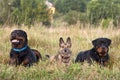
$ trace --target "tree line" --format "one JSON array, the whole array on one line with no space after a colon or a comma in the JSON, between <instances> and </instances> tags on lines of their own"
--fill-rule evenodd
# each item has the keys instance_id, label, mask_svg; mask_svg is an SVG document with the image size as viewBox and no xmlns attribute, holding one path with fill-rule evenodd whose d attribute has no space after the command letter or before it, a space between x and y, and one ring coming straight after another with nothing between
<instances>
[{"instance_id":1,"label":"tree line","mask_svg":"<svg viewBox=\"0 0 120 80\"><path fill-rule=\"evenodd\" d=\"M52 3L53 3L56 9L56 11L54 17L55 18L59 19L61 16L65 16L63 18L65 22L66 22L70 25L74 25L75 24L79 21L81 24L85 24L90 23L88 24L98 25L102 23L102 24L106 26L111 22L112 22L114 26L119 26L120 24L120 0L47 0ZM14 25L12 24L19 25L24 24L29 26L30 25L35 25L33 24L38 23L43 22L41 23L47 22L51 22L49 18L50 16L50 15L46 9L47 8L45 4L45 0L1 0L0 3L0 23L1 25L5 24L10 25Z\"/></svg>"},{"instance_id":2,"label":"tree line","mask_svg":"<svg viewBox=\"0 0 120 80\"><path fill-rule=\"evenodd\" d=\"M0 17L0 24L3 25L3 24L14 25L12 24L19 25L24 24L30 26L28 25L33 25L33 24L41 22L47 20L48 14L46 10L46 7L44 3L44 0L1 0L0 3L0 12L1 10Z\"/></svg>"}]
</instances>

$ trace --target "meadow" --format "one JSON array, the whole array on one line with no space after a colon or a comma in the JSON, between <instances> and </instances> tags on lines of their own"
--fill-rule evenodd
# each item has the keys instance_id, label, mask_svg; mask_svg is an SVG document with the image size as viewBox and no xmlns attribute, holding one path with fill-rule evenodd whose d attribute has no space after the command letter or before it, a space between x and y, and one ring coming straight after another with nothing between
<instances>
[{"instance_id":1,"label":"meadow","mask_svg":"<svg viewBox=\"0 0 120 80\"><path fill-rule=\"evenodd\" d=\"M63 27L64 26L56 27L46 28L43 26L36 25L30 28L29 28L25 26L18 27L16 26L0 28L0 80L120 80L120 29L118 28L111 28L113 27L102 29L104 28L99 27L95 28L85 27L85 28L77 26L78 25L74 26L67 27L69 26ZM30 47L39 50L43 58L43 60L33 66L29 68L24 68L26 67L20 66L16 67L8 65L9 58L9 54L11 47L10 40L10 33L16 29L21 29L26 31L28 36L28 42ZM109 67L100 67L99 65L95 64L94 64L90 66L86 63L82 65L80 64L75 64L74 61L78 53L78 52L82 51L87 50L93 47L91 43L91 41L99 37L106 37L111 39L112 41L112 43L109 49L110 60L108 66ZM63 65L59 65L52 63L50 63L48 59L45 56L45 54L55 55L59 49L59 38L61 37L65 40L68 38L66 37L70 37L72 42L72 49L71 47L72 53L72 62L70 66L66 67Z\"/></svg>"}]
</instances>

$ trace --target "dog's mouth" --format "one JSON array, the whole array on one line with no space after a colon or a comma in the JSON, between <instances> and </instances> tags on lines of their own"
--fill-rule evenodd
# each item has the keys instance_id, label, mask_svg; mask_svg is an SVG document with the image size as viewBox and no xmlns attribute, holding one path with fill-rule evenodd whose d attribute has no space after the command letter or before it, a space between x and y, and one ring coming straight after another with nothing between
<instances>
[{"instance_id":1,"label":"dog's mouth","mask_svg":"<svg viewBox=\"0 0 120 80\"><path fill-rule=\"evenodd\" d=\"M61 55L61 59L63 63L69 63L70 59L70 55Z\"/></svg>"},{"instance_id":2,"label":"dog's mouth","mask_svg":"<svg viewBox=\"0 0 120 80\"><path fill-rule=\"evenodd\" d=\"M18 44L20 41L16 39L14 39L10 41L12 42L10 43L14 44Z\"/></svg>"},{"instance_id":3,"label":"dog's mouth","mask_svg":"<svg viewBox=\"0 0 120 80\"><path fill-rule=\"evenodd\" d=\"M64 59L69 59L71 57L69 56L61 56L63 60Z\"/></svg>"},{"instance_id":4,"label":"dog's mouth","mask_svg":"<svg viewBox=\"0 0 120 80\"><path fill-rule=\"evenodd\" d=\"M103 52L99 52L100 57L101 56L104 56L108 53L105 51L101 51Z\"/></svg>"},{"instance_id":5,"label":"dog's mouth","mask_svg":"<svg viewBox=\"0 0 120 80\"><path fill-rule=\"evenodd\" d=\"M23 46L22 44L21 46L21 41L18 39L11 39L11 43L13 48L22 48Z\"/></svg>"},{"instance_id":6,"label":"dog's mouth","mask_svg":"<svg viewBox=\"0 0 120 80\"><path fill-rule=\"evenodd\" d=\"M99 56L105 56L107 54L108 50L108 48L104 47L99 47L97 50L97 51L99 54Z\"/></svg>"}]
</instances>

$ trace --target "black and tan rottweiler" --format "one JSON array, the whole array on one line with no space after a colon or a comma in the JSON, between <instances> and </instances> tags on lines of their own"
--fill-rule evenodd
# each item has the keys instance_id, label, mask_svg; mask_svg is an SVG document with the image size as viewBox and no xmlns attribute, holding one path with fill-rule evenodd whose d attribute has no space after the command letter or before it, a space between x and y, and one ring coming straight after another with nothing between
<instances>
[{"instance_id":1,"label":"black and tan rottweiler","mask_svg":"<svg viewBox=\"0 0 120 80\"><path fill-rule=\"evenodd\" d=\"M95 61L96 62L101 65L106 66L108 62L109 58L109 54L108 54L110 43L111 45L111 40L107 38L98 38L94 40L93 39L92 43L94 47L92 49L82 52L79 53L76 58L75 62L82 62L86 61L91 64L92 63Z\"/></svg>"},{"instance_id":2,"label":"black and tan rottweiler","mask_svg":"<svg viewBox=\"0 0 120 80\"><path fill-rule=\"evenodd\" d=\"M10 53L10 59L9 64L11 65L15 65L15 66L19 65L30 66L34 63L37 62L42 59L41 55L38 51L34 49L30 49L30 47L28 45L27 33L25 31L21 30L14 30L12 33L11 31L10 40L12 47Z\"/></svg>"},{"instance_id":3,"label":"black and tan rottweiler","mask_svg":"<svg viewBox=\"0 0 120 80\"><path fill-rule=\"evenodd\" d=\"M48 55L45 56L50 57L51 62L57 62L58 64L62 64L62 63L66 65L66 66L70 65L71 57L72 54L71 47L72 46L70 37L68 37L66 42L65 43L62 37L60 37L59 42L59 46L60 48L58 52L55 56L51 56L51 57Z\"/></svg>"}]
</instances>

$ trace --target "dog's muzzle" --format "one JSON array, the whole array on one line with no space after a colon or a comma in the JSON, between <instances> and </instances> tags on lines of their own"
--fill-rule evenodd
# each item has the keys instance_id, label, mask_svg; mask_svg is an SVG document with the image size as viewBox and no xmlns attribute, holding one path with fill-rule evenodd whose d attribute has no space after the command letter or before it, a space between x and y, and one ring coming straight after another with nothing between
<instances>
[{"instance_id":1,"label":"dog's muzzle","mask_svg":"<svg viewBox=\"0 0 120 80\"><path fill-rule=\"evenodd\" d=\"M67 56L61 56L62 59L61 59L63 63L69 63L70 59L70 56L66 57Z\"/></svg>"},{"instance_id":2,"label":"dog's muzzle","mask_svg":"<svg viewBox=\"0 0 120 80\"><path fill-rule=\"evenodd\" d=\"M67 53L61 53L61 56L60 54L62 61L62 62L67 63L69 63L71 55L71 52Z\"/></svg>"}]
</instances>

